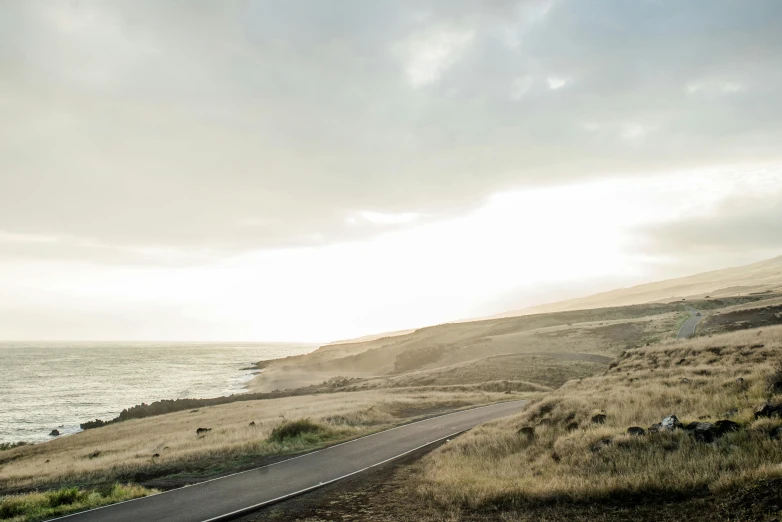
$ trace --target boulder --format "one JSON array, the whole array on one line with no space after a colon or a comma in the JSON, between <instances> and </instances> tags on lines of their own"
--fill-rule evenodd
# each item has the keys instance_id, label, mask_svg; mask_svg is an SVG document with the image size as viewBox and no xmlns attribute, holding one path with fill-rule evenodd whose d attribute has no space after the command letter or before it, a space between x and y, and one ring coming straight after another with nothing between
<instances>
[{"instance_id":1,"label":"boulder","mask_svg":"<svg viewBox=\"0 0 782 522\"><path fill-rule=\"evenodd\" d=\"M612 440L611 438L605 438L599 440L592 444L591 449L594 452L598 451L606 447L611 445L613 441Z\"/></svg>"},{"instance_id":2,"label":"boulder","mask_svg":"<svg viewBox=\"0 0 782 522\"><path fill-rule=\"evenodd\" d=\"M534 427L524 426L526 427L521 427L517 432L518 435L525 437L528 439L533 439L535 436L535 429Z\"/></svg>"},{"instance_id":3,"label":"boulder","mask_svg":"<svg viewBox=\"0 0 782 522\"><path fill-rule=\"evenodd\" d=\"M701 442L708 443L713 442L717 435L714 425L712 423L704 422L700 422L702 423L697 423L697 425L693 431L693 434L696 440Z\"/></svg>"},{"instance_id":4,"label":"boulder","mask_svg":"<svg viewBox=\"0 0 782 522\"><path fill-rule=\"evenodd\" d=\"M780 416L780 413L782 413L782 404L775 405L767 402L758 407L754 415L755 421L761 417L765 417L770 418L774 415Z\"/></svg>"},{"instance_id":5,"label":"boulder","mask_svg":"<svg viewBox=\"0 0 782 522\"><path fill-rule=\"evenodd\" d=\"M660 431L673 431L682 427L682 423L679 420L675 415L669 415L662 420L660 424Z\"/></svg>"},{"instance_id":6,"label":"boulder","mask_svg":"<svg viewBox=\"0 0 782 522\"><path fill-rule=\"evenodd\" d=\"M721 436L726 433L734 431L738 431L740 429L740 425L733 421L729 420L719 420L714 425L718 436Z\"/></svg>"},{"instance_id":7,"label":"boulder","mask_svg":"<svg viewBox=\"0 0 782 522\"><path fill-rule=\"evenodd\" d=\"M641 427L636 426L632 426L627 429L627 434L631 435L642 436L646 434L645 430Z\"/></svg>"},{"instance_id":8,"label":"boulder","mask_svg":"<svg viewBox=\"0 0 782 522\"><path fill-rule=\"evenodd\" d=\"M683 425L683 429L687 431L691 431L695 430L695 429L699 423L700 422L693 421L695 422L691 422L685 425Z\"/></svg>"},{"instance_id":9,"label":"boulder","mask_svg":"<svg viewBox=\"0 0 782 522\"><path fill-rule=\"evenodd\" d=\"M605 424L607 418L606 414L600 413L595 415L591 418L591 422L594 424Z\"/></svg>"},{"instance_id":10,"label":"boulder","mask_svg":"<svg viewBox=\"0 0 782 522\"><path fill-rule=\"evenodd\" d=\"M60 435L60 434L59 430L55 429L53 429L50 433L49 435L53 437L56 437Z\"/></svg>"}]
</instances>

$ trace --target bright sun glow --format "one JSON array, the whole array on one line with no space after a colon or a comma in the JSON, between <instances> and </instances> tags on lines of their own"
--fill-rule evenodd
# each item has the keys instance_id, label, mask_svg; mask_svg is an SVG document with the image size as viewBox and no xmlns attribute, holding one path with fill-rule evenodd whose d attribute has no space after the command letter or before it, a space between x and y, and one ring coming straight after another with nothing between
<instances>
[{"instance_id":1,"label":"bright sun glow","mask_svg":"<svg viewBox=\"0 0 782 522\"><path fill-rule=\"evenodd\" d=\"M211 264L187 266L101 265L59 261L5 262L0 273L0 285L5 289L4 304L13 303L17 310L69 311L53 323L54 337L78 337L89 331L97 339L114 335L142 339L330 340L496 313L508 309L498 299L512 291L523 295L518 304L533 305L522 298L525 293L545 298L549 288L573 285L564 295L550 293L551 298L579 295L584 281L641 281L664 259L650 258L636 248L635 231L641 226L706 214L737 189L746 194L782 191L782 177L778 170L686 172L651 178L610 179L582 184L506 192L490 197L483 206L465 216L416 224L417 214L387 214L365 211L355 217L376 224L401 226L368 240L315 247L253 252ZM25 335L10 324L10 334ZM3 236L2 240L21 240Z\"/></svg>"}]
</instances>

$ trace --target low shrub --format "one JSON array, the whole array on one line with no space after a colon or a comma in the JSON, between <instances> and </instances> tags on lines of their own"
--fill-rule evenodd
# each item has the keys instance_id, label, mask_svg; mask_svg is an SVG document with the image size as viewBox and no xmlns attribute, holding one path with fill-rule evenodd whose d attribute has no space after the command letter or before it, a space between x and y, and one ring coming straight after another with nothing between
<instances>
[{"instance_id":1,"label":"low shrub","mask_svg":"<svg viewBox=\"0 0 782 522\"><path fill-rule=\"evenodd\" d=\"M296 438L300 438L308 435L312 435L316 436L324 434L328 429L321 425L312 421L308 418L303 418L298 420L286 421L273 429L268 439L269 442L283 443L288 440Z\"/></svg>"}]
</instances>

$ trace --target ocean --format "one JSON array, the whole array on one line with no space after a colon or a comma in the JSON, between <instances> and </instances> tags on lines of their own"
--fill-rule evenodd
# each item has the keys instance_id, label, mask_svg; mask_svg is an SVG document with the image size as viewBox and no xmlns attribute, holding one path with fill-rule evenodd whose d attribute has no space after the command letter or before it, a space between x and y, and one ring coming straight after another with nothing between
<instances>
[{"instance_id":1,"label":"ocean","mask_svg":"<svg viewBox=\"0 0 782 522\"><path fill-rule=\"evenodd\" d=\"M0 342L0 443L21 441L34 442L49 440L49 433L56 428L64 435L79 432L79 423L98 418L105 421L116 416L124 408L163 399L217 397L246 391L246 384L259 371L251 368L255 362L306 353L315 349L318 345L283 343L163 343L86 342L82 343L48 342Z\"/></svg>"}]
</instances>

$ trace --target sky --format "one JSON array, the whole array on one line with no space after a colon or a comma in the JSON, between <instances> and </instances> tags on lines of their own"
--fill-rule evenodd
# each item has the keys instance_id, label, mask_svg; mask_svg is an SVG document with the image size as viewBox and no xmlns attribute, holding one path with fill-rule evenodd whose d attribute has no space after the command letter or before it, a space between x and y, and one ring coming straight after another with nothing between
<instances>
[{"instance_id":1,"label":"sky","mask_svg":"<svg viewBox=\"0 0 782 522\"><path fill-rule=\"evenodd\" d=\"M778 1L541 0L339 1L7 1L0 3L0 339L326 341L481 316L633 284L752 262L782 254L782 35L778 30L782 7Z\"/></svg>"}]
</instances>

